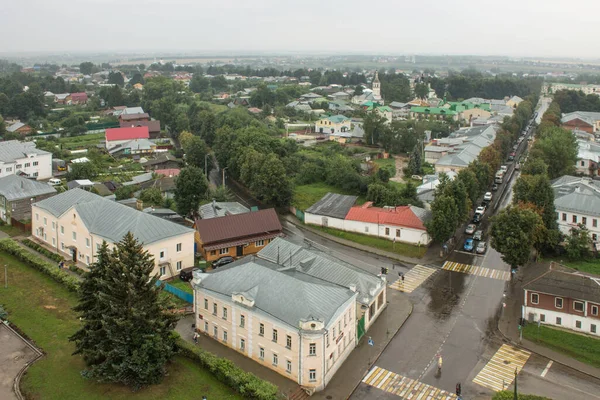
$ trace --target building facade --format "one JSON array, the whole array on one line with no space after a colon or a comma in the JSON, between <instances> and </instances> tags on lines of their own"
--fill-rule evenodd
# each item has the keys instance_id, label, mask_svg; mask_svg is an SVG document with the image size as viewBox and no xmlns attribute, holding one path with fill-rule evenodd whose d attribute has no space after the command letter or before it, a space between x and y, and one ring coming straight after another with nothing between
<instances>
[{"instance_id":1,"label":"building facade","mask_svg":"<svg viewBox=\"0 0 600 400\"><path fill-rule=\"evenodd\" d=\"M343 274L333 280L311 274L309 268L301 266L302 260L294 264L288 257L271 260L273 246L285 247L284 254L289 249L282 239L276 239L263 257L248 257L237 261L211 274L194 273L194 308L197 330L297 383L310 393L323 390L358 343L359 335L357 324L363 313L358 307L362 293L352 284L340 285L338 279L347 279ZM385 280L363 273L368 278L380 286L371 289L379 294L374 299L373 319L385 309Z\"/></svg>"},{"instance_id":2,"label":"building facade","mask_svg":"<svg viewBox=\"0 0 600 400\"><path fill-rule=\"evenodd\" d=\"M541 324L564 328L594 336L600 336L600 294L597 279L583 275L551 270L541 276L524 285L524 318L531 322L537 322Z\"/></svg>"},{"instance_id":3,"label":"building facade","mask_svg":"<svg viewBox=\"0 0 600 400\"><path fill-rule=\"evenodd\" d=\"M315 132L320 133L331 133L331 134L343 132L349 132L352 128L351 119L342 115L336 115L329 117L323 118L319 120L315 123Z\"/></svg>"},{"instance_id":4,"label":"building facade","mask_svg":"<svg viewBox=\"0 0 600 400\"><path fill-rule=\"evenodd\" d=\"M45 183L39 182L16 175L10 175L0 178L0 219L10 226L12 220L23 221L31 220L31 214L32 204L57 194L56 190L51 186Z\"/></svg>"},{"instance_id":5,"label":"building facade","mask_svg":"<svg viewBox=\"0 0 600 400\"><path fill-rule=\"evenodd\" d=\"M128 207L81 189L73 189L36 203L32 207L32 235L37 239L67 258L88 265L96 261L96 254L104 240L111 248L130 231L143 245L145 250L153 256L155 263L153 274L157 274L161 280L177 276L180 270L194 265L194 230Z\"/></svg>"},{"instance_id":6,"label":"building facade","mask_svg":"<svg viewBox=\"0 0 600 400\"><path fill-rule=\"evenodd\" d=\"M40 180L48 179L52 177L52 153L43 150L37 149L35 142L22 142L15 140L0 142L0 177L16 174L25 175Z\"/></svg>"},{"instance_id":7,"label":"building facade","mask_svg":"<svg viewBox=\"0 0 600 400\"><path fill-rule=\"evenodd\" d=\"M226 256L239 257L257 253L275 238L282 235L282 226L274 209L266 209L252 212L229 215L206 219L196 219L194 226L196 233L195 239L198 249L206 261L214 261Z\"/></svg>"},{"instance_id":8,"label":"building facade","mask_svg":"<svg viewBox=\"0 0 600 400\"><path fill-rule=\"evenodd\" d=\"M552 185L555 199L554 202L558 226L561 232L566 235L570 234L571 229L583 225L588 229L590 237L593 242L598 242L600 238L600 185L597 181L584 177L564 176L552 181Z\"/></svg>"}]
</instances>

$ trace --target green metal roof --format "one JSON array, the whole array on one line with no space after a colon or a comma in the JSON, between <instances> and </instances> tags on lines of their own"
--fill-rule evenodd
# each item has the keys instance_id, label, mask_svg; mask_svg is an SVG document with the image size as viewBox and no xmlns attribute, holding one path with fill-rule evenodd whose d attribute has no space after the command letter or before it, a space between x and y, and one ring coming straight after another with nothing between
<instances>
[{"instance_id":1,"label":"green metal roof","mask_svg":"<svg viewBox=\"0 0 600 400\"><path fill-rule=\"evenodd\" d=\"M341 123L349 121L351 119L343 115L335 115L333 116L327 117L328 120L334 123Z\"/></svg>"},{"instance_id":2,"label":"green metal roof","mask_svg":"<svg viewBox=\"0 0 600 400\"><path fill-rule=\"evenodd\" d=\"M418 113L426 114L443 115L455 115L458 113L457 112L449 109L437 107L411 107L411 112Z\"/></svg>"},{"instance_id":3,"label":"green metal roof","mask_svg":"<svg viewBox=\"0 0 600 400\"><path fill-rule=\"evenodd\" d=\"M386 106L379 106L381 107L377 107L377 111L378 110L382 112L392 112L392 109L390 107Z\"/></svg>"}]
</instances>

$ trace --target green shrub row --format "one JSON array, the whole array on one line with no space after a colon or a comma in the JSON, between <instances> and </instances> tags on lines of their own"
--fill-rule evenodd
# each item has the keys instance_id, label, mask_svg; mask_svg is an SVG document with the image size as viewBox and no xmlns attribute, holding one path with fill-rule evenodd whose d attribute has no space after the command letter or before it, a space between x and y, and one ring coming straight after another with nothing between
<instances>
[{"instance_id":1,"label":"green shrub row","mask_svg":"<svg viewBox=\"0 0 600 400\"><path fill-rule=\"evenodd\" d=\"M59 283L64 284L67 289L73 292L76 292L79 286L79 282L76 278L61 270L57 266L43 260L39 257L31 253L24 249L12 239L2 239L0 242L0 250L14 256L21 261L44 273Z\"/></svg>"},{"instance_id":2,"label":"green shrub row","mask_svg":"<svg viewBox=\"0 0 600 400\"><path fill-rule=\"evenodd\" d=\"M221 382L235 390L247 399L264 400L274 400L278 399L278 387L253 375L255 374L248 373L235 365L232 361L218 357L178 337L177 344L180 354L186 357L197 361L206 368Z\"/></svg>"},{"instance_id":3,"label":"green shrub row","mask_svg":"<svg viewBox=\"0 0 600 400\"><path fill-rule=\"evenodd\" d=\"M502 392L498 392L493 396L492 400L513 400L514 398L514 393L511 391L500 391ZM518 393L518 400L552 400L552 399L545 397L535 395L523 394Z\"/></svg>"},{"instance_id":4,"label":"green shrub row","mask_svg":"<svg viewBox=\"0 0 600 400\"><path fill-rule=\"evenodd\" d=\"M22 243L28 247L31 248L41 254L57 262L65 261L64 260L64 258L58 254L55 253L51 251L36 243L29 239L24 239L23 238Z\"/></svg>"}]
</instances>

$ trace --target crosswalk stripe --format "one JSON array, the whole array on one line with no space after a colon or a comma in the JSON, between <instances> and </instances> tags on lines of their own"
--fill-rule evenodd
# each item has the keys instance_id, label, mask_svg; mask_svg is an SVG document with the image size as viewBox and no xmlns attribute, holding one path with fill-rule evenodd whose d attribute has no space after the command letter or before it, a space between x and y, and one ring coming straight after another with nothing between
<instances>
[{"instance_id":1,"label":"crosswalk stripe","mask_svg":"<svg viewBox=\"0 0 600 400\"><path fill-rule=\"evenodd\" d=\"M530 357L530 353L526 351L504 344L500 348L489 361L473 380L473 382L496 391L500 391L511 385L514 379L515 367L518 374Z\"/></svg>"},{"instance_id":2,"label":"crosswalk stripe","mask_svg":"<svg viewBox=\"0 0 600 400\"><path fill-rule=\"evenodd\" d=\"M457 400L457 395L413 379L400 375L376 366L374 366L363 379L363 383L395 395L403 399L410 400Z\"/></svg>"},{"instance_id":3,"label":"crosswalk stripe","mask_svg":"<svg viewBox=\"0 0 600 400\"><path fill-rule=\"evenodd\" d=\"M389 287L406 293L410 293L413 291L429 278L431 275L437 271L437 269L423 266L421 265L417 265L404 275L404 282L401 278L389 285Z\"/></svg>"},{"instance_id":4,"label":"crosswalk stripe","mask_svg":"<svg viewBox=\"0 0 600 400\"><path fill-rule=\"evenodd\" d=\"M442 269L450 271L457 272L489 278L508 281L510 279L510 272L496 269L485 268L485 267L446 261L443 266Z\"/></svg>"}]
</instances>

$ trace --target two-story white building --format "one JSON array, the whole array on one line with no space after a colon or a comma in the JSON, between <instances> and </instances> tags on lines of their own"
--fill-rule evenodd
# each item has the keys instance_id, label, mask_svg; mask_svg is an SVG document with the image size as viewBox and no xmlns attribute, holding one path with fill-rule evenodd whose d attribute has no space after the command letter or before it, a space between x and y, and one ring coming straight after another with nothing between
<instances>
[{"instance_id":1,"label":"two-story white building","mask_svg":"<svg viewBox=\"0 0 600 400\"><path fill-rule=\"evenodd\" d=\"M165 279L179 275L180 269L194 266L194 230L152 215L137 210L81 189L77 188L32 204L32 234L36 239L53 248L59 253L73 260L89 265L96 261L96 253L105 240L111 248L130 231L143 244L144 248L154 257L155 263L154 273L159 275L160 279Z\"/></svg>"},{"instance_id":2,"label":"two-story white building","mask_svg":"<svg viewBox=\"0 0 600 400\"><path fill-rule=\"evenodd\" d=\"M43 150L37 149L35 142L22 142L15 140L0 142L0 177L15 174L24 175L41 180L52 178L52 153Z\"/></svg>"},{"instance_id":3,"label":"two-story white building","mask_svg":"<svg viewBox=\"0 0 600 400\"><path fill-rule=\"evenodd\" d=\"M600 237L600 182L592 180L591 178L570 176L566 175L555 180L552 183L555 198L554 202L558 225L561 232L568 235L571 229L582 223L589 230L590 236L593 242L598 242Z\"/></svg>"},{"instance_id":4,"label":"two-story white building","mask_svg":"<svg viewBox=\"0 0 600 400\"><path fill-rule=\"evenodd\" d=\"M321 390L327 385L357 344L365 329L365 315L372 323L386 306L385 279L339 263L278 238L257 255L238 260L210 274L194 272L194 302L197 330L297 383L310 393ZM374 306L360 307L365 302Z\"/></svg>"}]
</instances>

